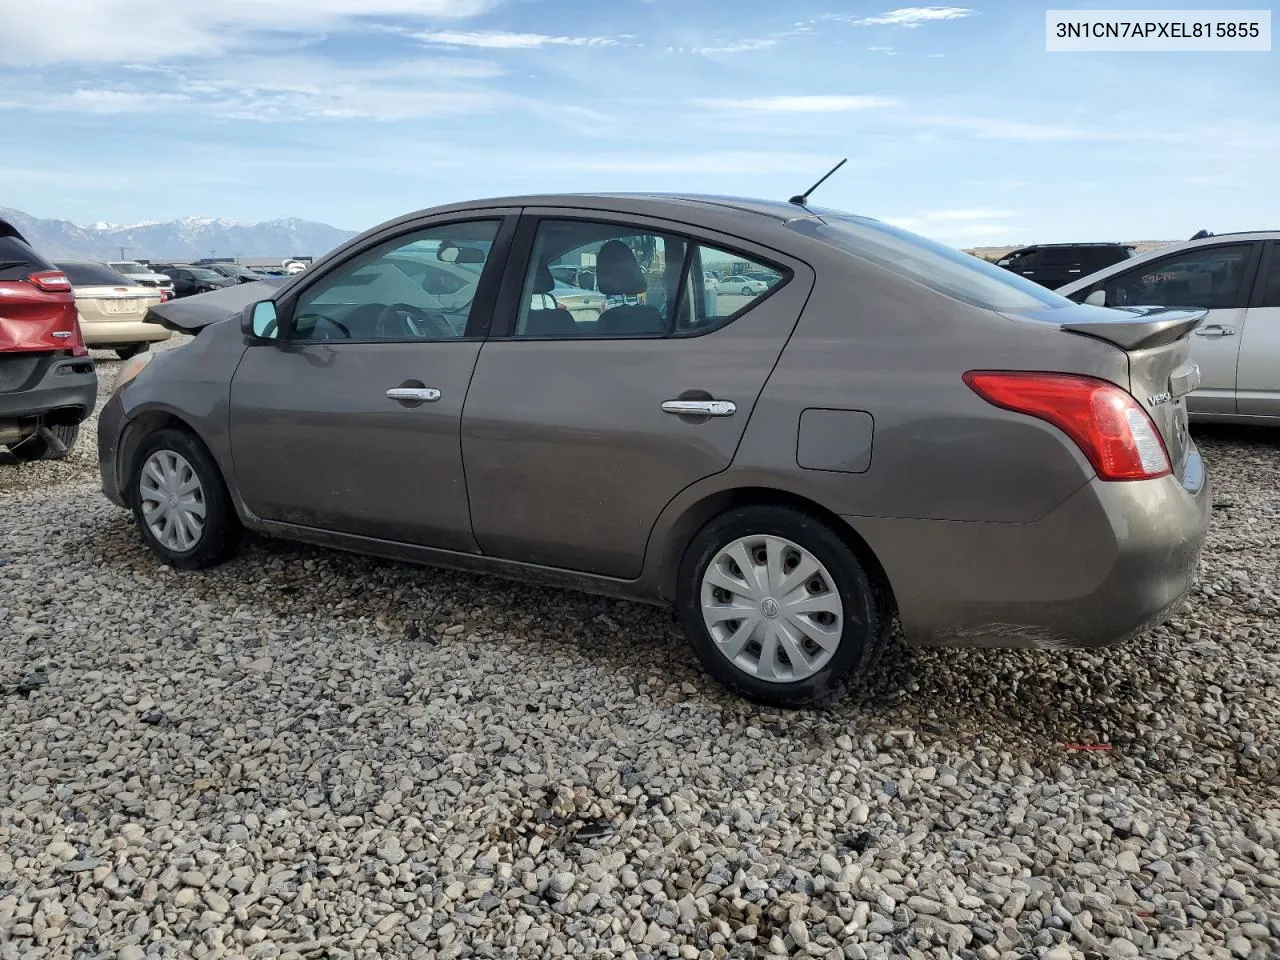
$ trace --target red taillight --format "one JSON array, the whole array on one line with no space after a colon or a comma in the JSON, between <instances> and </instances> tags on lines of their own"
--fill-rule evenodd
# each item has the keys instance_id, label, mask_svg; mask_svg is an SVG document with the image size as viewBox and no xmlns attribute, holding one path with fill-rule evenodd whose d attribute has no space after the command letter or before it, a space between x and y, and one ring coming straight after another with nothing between
<instances>
[{"instance_id":1,"label":"red taillight","mask_svg":"<svg viewBox=\"0 0 1280 960\"><path fill-rule=\"evenodd\" d=\"M1109 382L1080 375L1019 371L971 371L964 374L964 382L979 395L994 405L1043 420L1059 428L1076 443L1089 460L1100 478L1107 480L1133 480L1159 477L1171 473L1170 460L1162 438L1151 418L1128 392Z\"/></svg>"},{"instance_id":2,"label":"red taillight","mask_svg":"<svg viewBox=\"0 0 1280 960\"><path fill-rule=\"evenodd\" d=\"M69 292L72 288L70 282L62 271L42 271L29 273L26 279L39 289L45 292Z\"/></svg>"}]
</instances>

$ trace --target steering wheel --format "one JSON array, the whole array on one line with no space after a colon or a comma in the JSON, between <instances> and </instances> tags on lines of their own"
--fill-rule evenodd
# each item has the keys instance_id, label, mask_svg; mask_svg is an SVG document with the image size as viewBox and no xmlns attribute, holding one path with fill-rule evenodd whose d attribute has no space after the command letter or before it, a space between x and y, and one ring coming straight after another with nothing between
<instances>
[{"instance_id":1,"label":"steering wheel","mask_svg":"<svg viewBox=\"0 0 1280 960\"><path fill-rule=\"evenodd\" d=\"M380 339L399 339L399 331L394 329L387 331L391 324L398 321L403 329L407 329L410 336L425 338L431 337L452 338L457 335L446 319L415 305L403 302L397 302L384 307L375 321L375 338Z\"/></svg>"},{"instance_id":2,"label":"steering wheel","mask_svg":"<svg viewBox=\"0 0 1280 960\"><path fill-rule=\"evenodd\" d=\"M311 313L298 315L294 321L294 329L298 328L300 321L308 319L314 321L310 335L307 339L320 340L351 339L350 330L343 324L326 316L319 314ZM334 328L339 332L341 336L333 336L322 328L321 324L326 324Z\"/></svg>"}]
</instances>

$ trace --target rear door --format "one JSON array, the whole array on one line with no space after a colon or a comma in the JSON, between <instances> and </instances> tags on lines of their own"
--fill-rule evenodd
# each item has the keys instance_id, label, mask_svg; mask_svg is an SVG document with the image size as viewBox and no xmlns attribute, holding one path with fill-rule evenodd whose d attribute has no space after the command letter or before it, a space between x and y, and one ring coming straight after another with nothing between
<instances>
[{"instance_id":1,"label":"rear door","mask_svg":"<svg viewBox=\"0 0 1280 960\"><path fill-rule=\"evenodd\" d=\"M662 508L684 488L729 466L759 394L796 323L813 282L808 266L741 240L659 220L572 210L528 209L523 217L493 335L481 351L463 414L462 443L474 531L482 553L507 559L622 578L639 576L650 531ZM595 319L556 320L535 295L552 268L593 265L597 286L610 305ZM705 273L727 274L759 269L773 278L765 293L717 292L707 288Z\"/></svg>"},{"instance_id":2,"label":"rear door","mask_svg":"<svg viewBox=\"0 0 1280 960\"><path fill-rule=\"evenodd\" d=\"M1241 339L1237 375L1238 412L1243 415L1273 417L1280 417L1280 241L1271 241L1266 244L1257 282L1248 309Z\"/></svg>"},{"instance_id":3,"label":"rear door","mask_svg":"<svg viewBox=\"0 0 1280 960\"><path fill-rule=\"evenodd\" d=\"M1200 369L1200 387L1186 402L1190 414L1211 415L1234 415L1237 411L1237 364L1246 321L1246 308L1262 243L1248 241L1200 246L1150 260L1109 277L1102 284L1108 307L1154 306L1207 308L1208 314L1192 335L1191 355Z\"/></svg>"}]
</instances>

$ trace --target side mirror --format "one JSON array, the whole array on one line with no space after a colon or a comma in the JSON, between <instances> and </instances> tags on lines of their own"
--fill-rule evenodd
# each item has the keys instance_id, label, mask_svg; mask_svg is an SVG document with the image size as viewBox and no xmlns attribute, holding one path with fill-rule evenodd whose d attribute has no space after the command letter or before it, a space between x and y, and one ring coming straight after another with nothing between
<instances>
[{"instance_id":1,"label":"side mirror","mask_svg":"<svg viewBox=\"0 0 1280 960\"><path fill-rule=\"evenodd\" d=\"M254 304L242 313L241 323L242 331L246 336L255 340L274 340L278 337L279 329L275 304L268 299Z\"/></svg>"},{"instance_id":2,"label":"side mirror","mask_svg":"<svg viewBox=\"0 0 1280 960\"><path fill-rule=\"evenodd\" d=\"M1100 288L1091 292L1085 299L1084 303L1095 306L1106 306L1106 294L1104 289Z\"/></svg>"}]
</instances>

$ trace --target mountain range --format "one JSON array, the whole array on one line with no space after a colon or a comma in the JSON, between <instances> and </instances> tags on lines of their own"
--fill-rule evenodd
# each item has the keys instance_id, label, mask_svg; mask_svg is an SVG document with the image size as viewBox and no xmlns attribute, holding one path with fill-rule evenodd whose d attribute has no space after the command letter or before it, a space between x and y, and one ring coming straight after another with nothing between
<instances>
[{"instance_id":1,"label":"mountain range","mask_svg":"<svg viewBox=\"0 0 1280 960\"><path fill-rule=\"evenodd\" d=\"M248 224L222 218L185 217L169 222L147 222L129 225L100 222L86 227L64 220L37 218L16 209L0 207L0 218L10 221L37 251L49 258L189 260L213 256L226 257L241 256L264 257L319 256L356 234L323 223L291 218Z\"/></svg>"}]
</instances>

